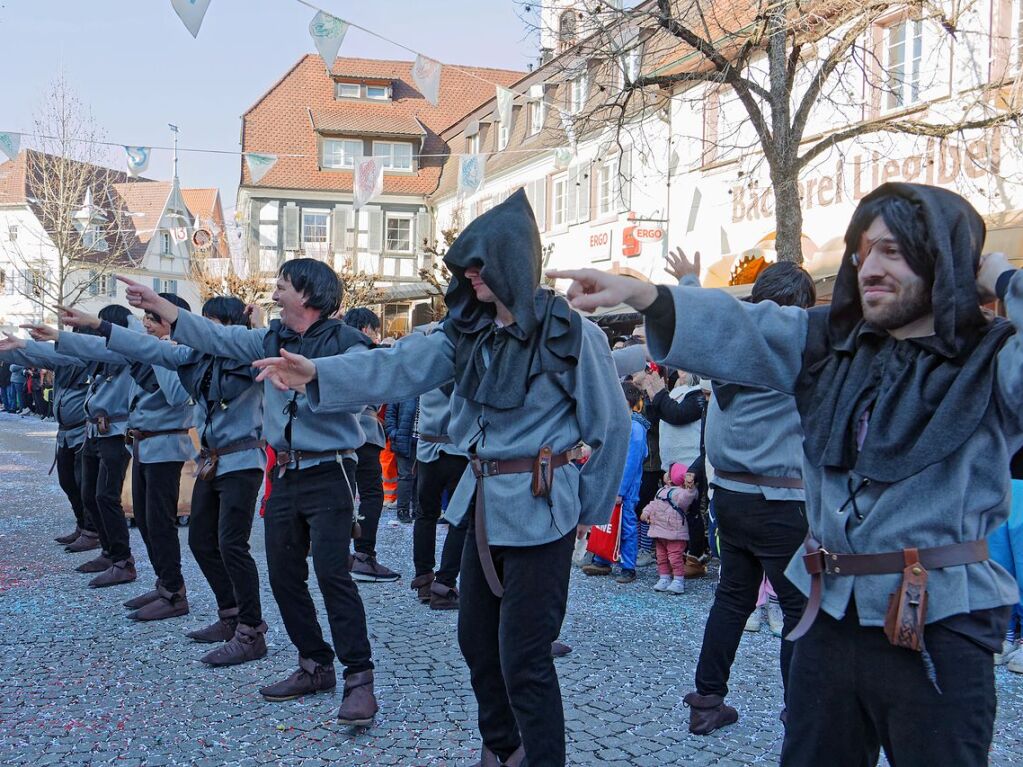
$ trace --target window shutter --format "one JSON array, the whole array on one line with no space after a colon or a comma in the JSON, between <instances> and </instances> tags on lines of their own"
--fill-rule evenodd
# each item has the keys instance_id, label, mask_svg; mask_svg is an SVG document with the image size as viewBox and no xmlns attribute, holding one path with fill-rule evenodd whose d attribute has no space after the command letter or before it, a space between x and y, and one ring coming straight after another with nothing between
<instances>
[{"instance_id":1,"label":"window shutter","mask_svg":"<svg viewBox=\"0 0 1023 767\"><path fill-rule=\"evenodd\" d=\"M261 203L255 200L250 200L248 214L247 241L247 247L246 251L248 255L250 268L254 272L259 270L260 233L260 211Z\"/></svg>"},{"instance_id":2,"label":"window shutter","mask_svg":"<svg viewBox=\"0 0 1023 767\"><path fill-rule=\"evenodd\" d=\"M99 292L98 275L95 270L90 270L89 274L88 293L91 296L97 296Z\"/></svg>"},{"instance_id":3,"label":"window shutter","mask_svg":"<svg viewBox=\"0 0 1023 767\"><path fill-rule=\"evenodd\" d=\"M569 168L567 179L566 200L566 214L565 218L567 223L571 224L575 222L577 214L577 186L580 176L580 170L579 166L573 166Z\"/></svg>"},{"instance_id":4,"label":"window shutter","mask_svg":"<svg viewBox=\"0 0 1023 767\"><path fill-rule=\"evenodd\" d=\"M590 221L592 214L590 207L591 196L592 172L593 168L592 164L588 163L579 168L577 189L578 193L578 204L577 215L580 221Z\"/></svg>"},{"instance_id":5,"label":"window shutter","mask_svg":"<svg viewBox=\"0 0 1023 767\"><path fill-rule=\"evenodd\" d=\"M383 224L384 218L382 210L378 208L368 210L368 219L369 241L368 250L372 253L380 253L383 249Z\"/></svg>"},{"instance_id":6,"label":"window shutter","mask_svg":"<svg viewBox=\"0 0 1023 767\"><path fill-rule=\"evenodd\" d=\"M108 295L112 297L116 297L117 293L117 280L113 274L107 274L107 283ZM97 288L98 291L98 285Z\"/></svg>"},{"instance_id":7,"label":"window shutter","mask_svg":"<svg viewBox=\"0 0 1023 767\"><path fill-rule=\"evenodd\" d=\"M157 292L157 293L162 292L161 287L161 280L157 277L153 277L153 290Z\"/></svg>"},{"instance_id":8,"label":"window shutter","mask_svg":"<svg viewBox=\"0 0 1023 767\"><path fill-rule=\"evenodd\" d=\"M424 241L432 242L433 238L433 234L431 224L431 217L429 213L424 211L417 214L415 225L415 237L413 251L418 253L424 246Z\"/></svg>"},{"instance_id":9,"label":"window shutter","mask_svg":"<svg viewBox=\"0 0 1023 767\"><path fill-rule=\"evenodd\" d=\"M299 250L299 210L295 203L287 203L283 209L284 250L289 251L295 251Z\"/></svg>"},{"instance_id":10,"label":"window shutter","mask_svg":"<svg viewBox=\"0 0 1023 767\"><path fill-rule=\"evenodd\" d=\"M631 209L631 189L632 183L631 166L631 156L632 152L631 148L627 148L622 151L619 167L620 201L621 209L625 211Z\"/></svg>"},{"instance_id":11,"label":"window shutter","mask_svg":"<svg viewBox=\"0 0 1023 767\"><path fill-rule=\"evenodd\" d=\"M168 286L169 288L167 292L177 294L178 292L178 282L176 279L168 281Z\"/></svg>"},{"instance_id":12,"label":"window shutter","mask_svg":"<svg viewBox=\"0 0 1023 767\"><path fill-rule=\"evenodd\" d=\"M349 215L350 206L342 205L334 205L332 220L331 241L333 250L336 255L347 250L347 240L346 236L348 227Z\"/></svg>"}]
</instances>

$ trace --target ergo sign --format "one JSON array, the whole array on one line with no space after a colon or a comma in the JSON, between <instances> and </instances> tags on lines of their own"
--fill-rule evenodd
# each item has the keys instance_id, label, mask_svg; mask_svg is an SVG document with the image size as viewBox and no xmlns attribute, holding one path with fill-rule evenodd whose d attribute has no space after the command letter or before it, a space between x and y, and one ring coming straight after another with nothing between
<instances>
[{"instance_id":1,"label":"ergo sign","mask_svg":"<svg viewBox=\"0 0 1023 767\"><path fill-rule=\"evenodd\" d=\"M664 238L664 231L659 227L645 223L638 225L632 223L636 217L635 212L630 212L628 217L631 223L623 229L623 243L622 252L624 257L635 257L641 255L642 243L647 242L659 242Z\"/></svg>"}]
</instances>

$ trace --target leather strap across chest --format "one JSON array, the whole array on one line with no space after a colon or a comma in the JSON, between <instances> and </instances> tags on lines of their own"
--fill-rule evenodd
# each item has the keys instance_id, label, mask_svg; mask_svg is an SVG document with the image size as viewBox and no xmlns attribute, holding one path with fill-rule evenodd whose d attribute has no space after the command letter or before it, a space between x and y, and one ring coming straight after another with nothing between
<instances>
[{"instance_id":1,"label":"leather strap across chest","mask_svg":"<svg viewBox=\"0 0 1023 767\"><path fill-rule=\"evenodd\" d=\"M839 576L858 576L902 573L906 562L905 550L871 554L853 554L829 552L810 536L804 544L806 551L803 557L803 564L811 579L811 590L805 610L799 622L786 639L792 641L800 638L810 629L821 607L824 575ZM989 559L987 539L915 550L921 565L928 570L939 569L982 562Z\"/></svg>"}]
</instances>

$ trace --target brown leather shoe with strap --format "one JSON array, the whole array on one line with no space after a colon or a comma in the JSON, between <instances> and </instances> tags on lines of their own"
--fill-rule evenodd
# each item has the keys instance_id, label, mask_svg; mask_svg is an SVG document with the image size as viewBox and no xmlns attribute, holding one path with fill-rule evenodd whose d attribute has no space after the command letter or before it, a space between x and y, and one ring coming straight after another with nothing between
<instances>
[{"instance_id":1,"label":"brown leather shoe with strap","mask_svg":"<svg viewBox=\"0 0 1023 767\"><path fill-rule=\"evenodd\" d=\"M54 540L57 544L64 545L68 545L75 541L81 535L81 528L77 527L71 533L54 538Z\"/></svg>"},{"instance_id":2,"label":"brown leather shoe with strap","mask_svg":"<svg viewBox=\"0 0 1023 767\"><path fill-rule=\"evenodd\" d=\"M133 620L142 622L160 620L183 616L189 613L189 607L184 586L173 593L159 584L157 590L159 594L157 599L130 613L128 617Z\"/></svg>"},{"instance_id":3,"label":"brown leather shoe with strap","mask_svg":"<svg viewBox=\"0 0 1023 767\"><path fill-rule=\"evenodd\" d=\"M79 553L94 550L101 548L101 544L97 533L83 530L75 540L65 547L65 551L72 553Z\"/></svg>"},{"instance_id":4,"label":"brown leather shoe with strap","mask_svg":"<svg viewBox=\"0 0 1023 767\"><path fill-rule=\"evenodd\" d=\"M340 724L352 726L370 726L379 708L376 700L373 687L374 677L372 669L349 675L345 680L343 701L338 714L338 720Z\"/></svg>"},{"instance_id":5,"label":"brown leather shoe with strap","mask_svg":"<svg viewBox=\"0 0 1023 767\"><path fill-rule=\"evenodd\" d=\"M230 641L234 636L238 624L237 617L239 612L238 607L218 610L218 620L207 627L186 633L187 637L197 642L204 643L220 643Z\"/></svg>"},{"instance_id":6,"label":"brown leather shoe with strap","mask_svg":"<svg viewBox=\"0 0 1023 767\"><path fill-rule=\"evenodd\" d=\"M102 573L107 570L113 565L113 561L104 554L100 554L94 558L76 567L75 571L81 573Z\"/></svg>"},{"instance_id":7,"label":"brown leather shoe with strap","mask_svg":"<svg viewBox=\"0 0 1023 767\"><path fill-rule=\"evenodd\" d=\"M137 573L135 567L134 560L130 558L122 561L115 562L106 570L101 573L88 584L90 588L98 588L109 587L134 582L137 578Z\"/></svg>"},{"instance_id":8,"label":"brown leather shoe with strap","mask_svg":"<svg viewBox=\"0 0 1023 767\"><path fill-rule=\"evenodd\" d=\"M231 639L202 657L201 662L214 667L237 665L266 657L267 649L264 636L267 630L267 625L264 621L259 626L253 627L238 623Z\"/></svg>"},{"instance_id":9,"label":"brown leather shoe with strap","mask_svg":"<svg viewBox=\"0 0 1023 767\"><path fill-rule=\"evenodd\" d=\"M431 599L431 587L436 577L432 571L415 577L410 584L410 588L417 592L417 598L422 603L429 603Z\"/></svg>"},{"instance_id":10,"label":"brown leather shoe with strap","mask_svg":"<svg viewBox=\"0 0 1023 767\"><path fill-rule=\"evenodd\" d=\"M261 689L260 694L269 701L284 701L334 689L336 685L336 677L333 665L327 666L318 665L315 661L300 656L298 670L285 679Z\"/></svg>"},{"instance_id":11,"label":"brown leather shoe with strap","mask_svg":"<svg viewBox=\"0 0 1023 767\"><path fill-rule=\"evenodd\" d=\"M683 703L690 708L690 715L689 732L698 735L707 735L721 728L737 722L739 717L736 709L725 704L723 696L717 695L701 695L696 692L691 692L685 696Z\"/></svg>"}]
</instances>

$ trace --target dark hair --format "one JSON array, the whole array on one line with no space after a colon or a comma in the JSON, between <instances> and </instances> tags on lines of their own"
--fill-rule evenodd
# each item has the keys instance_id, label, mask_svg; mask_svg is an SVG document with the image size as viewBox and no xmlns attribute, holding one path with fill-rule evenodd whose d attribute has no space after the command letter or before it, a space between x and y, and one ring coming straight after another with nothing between
<instances>
[{"instance_id":1,"label":"dark hair","mask_svg":"<svg viewBox=\"0 0 1023 767\"><path fill-rule=\"evenodd\" d=\"M295 290L303 294L306 306L320 311L321 318L331 317L339 310L341 299L341 285L337 274L323 262L309 258L297 258L284 263L278 273L278 277L287 279Z\"/></svg>"},{"instance_id":2,"label":"dark hair","mask_svg":"<svg viewBox=\"0 0 1023 767\"><path fill-rule=\"evenodd\" d=\"M202 316L218 320L224 325L238 325L250 327L250 319L246 312L246 305L239 299L233 296L216 296L207 300L202 307Z\"/></svg>"},{"instance_id":3,"label":"dark hair","mask_svg":"<svg viewBox=\"0 0 1023 767\"><path fill-rule=\"evenodd\" d=\"M187 313L191 311L191 305L174 292L159 292L158 296L170 302L180 309L184 309ZM156 313L146 310L145 313L161 322L165 319Z\"/></svg>"},{"instance_id":4,"label":"dark hair","mask_svg":"<svg viewBox=\"0 0 1023 767\"><path fill-rule=\"evenodd\" d=\"M625 397L629 404L630 408L635 408L636 405L643 400L643 395L638 387L633 383L629 381L622 382L622 387Z\"/></svg>"},{"instance_id":5,"label":"dark hair","mask_svg":"<svg viewBox=\"0 0 1023 767\"><path fill-rule=\"evenodd\" d=\"M379 318L372 310L364 307L359 307L348 310L344 315L342 320L345 324L360 330L365 327L369 327L374 330L380 329L381 324Z\"/></svg>"},{"instance_id":6,"label":"dark hair","mask_svg":"<svg viewBox=\"0 0 1023 767\"><path fill-rule=\"evenodd\" d=\"M128 320L131 315L128 309L122 305L114 304L109 304L101 309L98 314L99 319L105 321L125 327L128 327Z\"/></svg>"},{"instance_id":7,"label":"dark hair","mask_svg":"<svg viewBox=\"0 0 1023 767\"><path fill-rule=\"evenodd\" d=\"M750 299L752 303L770 300L781 306L796 306L808 309L816 303L816 291L813 279L805 270L793 262L779 262L769 265L761 271L753 286Z\"/></svg>"},{"instance_id":8,"label":"dark hair","mask_svg":"<svg viewBox=\"0 0 1023 767\"><path fill-rule=\"evenodd\" d=\"M917 205L905 198L893 195L884 195L860 204L854 212L845 236L846 258L858 251L863 234L879 216L880 216L899 244L902 255L912 270L929 284L933 283L936 258L923 218Z\"/></svg>"}]
</instances>

